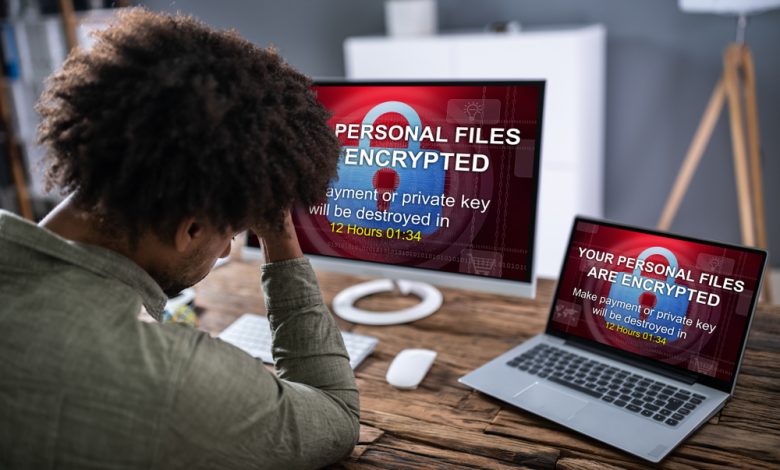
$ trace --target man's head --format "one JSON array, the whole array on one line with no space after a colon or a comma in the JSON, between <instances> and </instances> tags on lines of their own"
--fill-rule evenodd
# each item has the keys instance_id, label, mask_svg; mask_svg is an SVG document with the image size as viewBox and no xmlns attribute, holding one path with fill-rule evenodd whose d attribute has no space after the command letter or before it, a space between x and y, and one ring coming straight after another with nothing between
<instances>
[{"instance_id":1,"label":"man's head","mask_svg":"<svg viewBox=\"0 0 780 470\"><path fill-rule=\"evenodd\" d=\"M308 79L285 64L274 51L257 47L232 32L215 31L190 17L158 15L139 8L122 12L114 25L99 34L90 52L76 51L68 57L61 71L52 76L37 108L43 117L38 139L47 149L47 184L73 194L73 204L102 221L107 232L121 234L133 249L143 249L150 240L158 240L170 259L149 271L163 287L173 289L191 284L207 273L217 256L225 253L234 232L251 227L271 229L281 226L284 212L295 203L310 205L320 200L336 171L339 143L326 124L327 112L315 99Z\"/></svg>"}]
</instances>

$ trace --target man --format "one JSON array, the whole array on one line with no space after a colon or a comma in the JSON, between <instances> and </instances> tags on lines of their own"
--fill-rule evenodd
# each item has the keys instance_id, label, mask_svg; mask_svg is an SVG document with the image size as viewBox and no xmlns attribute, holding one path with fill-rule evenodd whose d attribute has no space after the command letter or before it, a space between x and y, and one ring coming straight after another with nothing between
<instances>
[{"instance_id":1,"label":"man","mask_svg":"<svg viewBox=\"0 0 780 470\"><path fill-rule=\"evenodd\" d=\"M358 393L341 336L323 303L312 268L302 256L288 213L293 203L312 204L321 198L336 171L339 144L326 124L327 115L310 91L307 79L283 63L273 51L261 49L230 32L215 32L190 17L157 15L137 8L121 14L116 24L99 35L91 52L75 51L50 81L38 107L42 117L39 141L48 148L48 181L70 195L37 226L4 211L0 218L0 468L294 468L323 466L348 455L358 437ZM141 305L159 321L167 296L204 278L218 257L228 256L232 236L248 228L264 239L268 263L262 269L263 292L273 333L277 375L238 349L185 325L138 322Z\"/></svg>"}]
</instances>

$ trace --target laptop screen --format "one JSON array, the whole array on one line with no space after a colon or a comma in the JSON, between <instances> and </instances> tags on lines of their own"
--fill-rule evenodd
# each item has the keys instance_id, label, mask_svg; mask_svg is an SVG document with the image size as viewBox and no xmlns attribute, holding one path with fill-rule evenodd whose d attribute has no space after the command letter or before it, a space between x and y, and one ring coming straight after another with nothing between
<instances>
[{"instance_id":1,"label":"laptop screen","mask_svg":"<svg viewBox=\"0 0 780 470\"><path fill-rule=\"evenodd\" d=\"M765 262L766 254L762 251L702 241L578 218L574 225L547 331L558 332L592 341L681 369L731 383L737 369Z\"/></svg>"}]
</instances>

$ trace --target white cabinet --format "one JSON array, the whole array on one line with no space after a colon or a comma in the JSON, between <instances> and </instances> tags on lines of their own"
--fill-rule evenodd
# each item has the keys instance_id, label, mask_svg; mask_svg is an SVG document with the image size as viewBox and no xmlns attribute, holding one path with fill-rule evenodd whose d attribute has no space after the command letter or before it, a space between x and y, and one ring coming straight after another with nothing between
<instances>
[{"instance_id":1,"label":"white cabinet","mask_svg":"<svg viewBox=\"0 0 780 470\"><path fill-rule=\"evenodd\" d=\"M401 38L371 37L348 38L345 42L346 77L353 79L436 79L444 80L477 79L546 79L541 156L541 175L537 230L536 271L538 276L552 278L558 275L573 217L577 214L599 217L603 216L604 90L606 33L601 24L561 29L532 31L509 34L480 33Z\"/></svg>"}]
</instances>

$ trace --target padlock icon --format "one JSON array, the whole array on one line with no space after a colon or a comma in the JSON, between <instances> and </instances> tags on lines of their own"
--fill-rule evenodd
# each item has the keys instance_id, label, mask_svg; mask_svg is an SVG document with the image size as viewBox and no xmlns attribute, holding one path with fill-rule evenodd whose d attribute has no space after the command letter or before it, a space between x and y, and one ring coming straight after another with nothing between
<instances>
[{"instance_id":1,"label":"padlock icon","mask_svg":"<svg viewBox=\"0 0 780 470\"><path fill-rule=\"evenodd\" d=\"M350 217L337 216L332 210L328 218L330 222L338 222L383 230L390 229L399 229L404 232L409 230L426 235L433 233L438 229L436 222L441 214L441 207L417 203L407 203L402 206L401 199L403 194L441 195L444 191L445 171L441 160L427 167L411 168L411 163L405 168L401 167L379 166L375 160L372 164L345 165L345 152L348 148L371 150L371 139L364 135L357 147L343 146L338 166L338 179L331 186L335 189L351 189L377 192L377 200L335 198L333 191L328 201L330 207L350 208ZM418 113L408 104L398 101L388 101L378 104L369 110L362 121L362 126L371 125L381 116L388 113L397 113L405 118L409 127L420 130L422 126ZM356 217L361 209L374 212L378 211L421 215L420 223L408 223L404 225L393 220L372 220L360 219ZM409 139L406 149L398 148L385 150L402 150L416 153L420 151L420 141ZM439 154L434 150L425 148L425 152ZM374 147L374 151L382 149ZM393 200L393 193L397 193Z\"/></svg>"},{"instance_id":2,"label":"padlock icon","mask_svg":"<svg viewBox=\"0 0 780 470\"><path fill-rule=\"evenodd\" d=\"M664 339L668 342L675 341L680 337L679 333L683 325L681 320L686 317L689 304L688 290L675 296L677 289L672 290L672 294L659 293L628 285L623 285L623 281L629 273L622 272L617 277L610 290L609 297L612 301L622 301L626 303L627 307L615 306L615 302L610 302L613 306L606 308L621 315L623 326L629 329L643 334L647 333ZM678 265L676 256L668 249L656 246L648 248L640 253L638 260L644 261L652 255L661 255L667 260L669 266L667 274L676 273ZM643 320L660 326L661 328L652 329L648 326L628 324L624 320L629 318ZM676 285L674 276L668 275L666 281L666 285ZM641 270L638 266L632 273L635 278L641 278ZM653 308L655 312L652 316L645 315L648 308ZM664 312L662 318L657 318L657 312ZM639 313L633 308L638 305Z\"/></svg>"}]
</instances>

